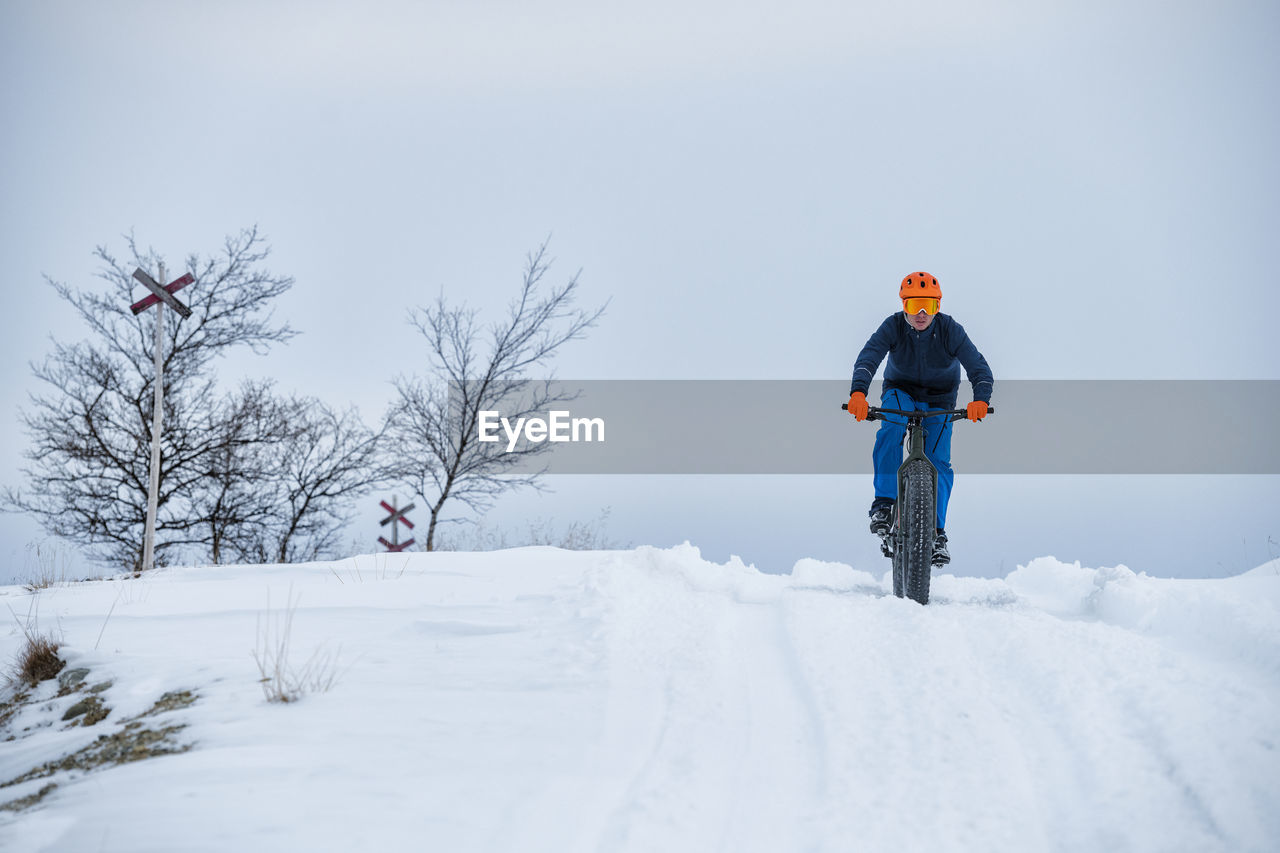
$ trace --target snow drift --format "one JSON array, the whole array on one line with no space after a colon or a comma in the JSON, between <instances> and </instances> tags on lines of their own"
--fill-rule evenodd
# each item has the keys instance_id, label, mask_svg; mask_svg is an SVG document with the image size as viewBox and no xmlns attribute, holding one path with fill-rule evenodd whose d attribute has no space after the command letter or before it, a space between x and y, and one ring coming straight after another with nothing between
<instances>
[{"instance_id":1,"label":"snow drift","mask_svg":"<svg viewBox=\"0 0 1280 853\"><path fill-rule=\"evenodd\" d=\"M714 565L687 546L619 552L567 552L548 548L364 557L328 565L166 569L139 580L68 584L38 592L0 587L14 618L0 649L11 660L25 642L22 628L55 631L74 683L5 688L0 779L0 850L422 850L470 851L1267 850L1280 835L1280 560L1227 580L1167 580L1039 558L999 581L936 575L928 608L891 596L887 577L804 559L787 575L765 574L736 560ZM268 703L255 658L275 650L295 675L309 662L322 677L303 686L297 703ZM163 732L155 757L79 767L67 760L149 732ZM68 711L94 697L106 715L92 725Z\"/></svg>"}]
</instances>

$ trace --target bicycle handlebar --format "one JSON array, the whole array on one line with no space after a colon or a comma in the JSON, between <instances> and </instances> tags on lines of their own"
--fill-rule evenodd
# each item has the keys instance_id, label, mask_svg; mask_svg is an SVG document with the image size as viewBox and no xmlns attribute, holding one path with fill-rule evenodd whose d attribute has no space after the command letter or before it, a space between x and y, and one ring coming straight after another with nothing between
<instances>
[{"instance_id":1,"label":"bicycle handlebar","mask_svg":"<svg viewBox=\"0 0 1280 853\"><path fill-rule=\"evenodd\" d=\"M924 418L951 415L953 420L967 419L967 410L963 409L945 410L919 410L909 411L877 407L868 407L868 415L867 420L880 420L882 414L891 414L903 416L910 418ZM849 403L841 403L841 409L847 411ZM987 415L995 412L995 408L988 406Z\"/></svg>"}]
</instances>

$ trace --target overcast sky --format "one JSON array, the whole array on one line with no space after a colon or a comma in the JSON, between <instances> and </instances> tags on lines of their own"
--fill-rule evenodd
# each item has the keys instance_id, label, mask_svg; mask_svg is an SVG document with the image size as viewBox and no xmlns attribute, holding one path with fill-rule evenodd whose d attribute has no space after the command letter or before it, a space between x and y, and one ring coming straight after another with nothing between
<instances>
[{"instance_id":1,"label":"overcast sky","mask_svg":"<svg viewBox=\"0 0 1280 853\"><path fill-rule=\"evenodd\" d=\"M942 280L945 309L967 327L1000 379L1280 379L1280 350L1269 310L1280 221L1280 6L1269 0L1213 2L644 2L61 2L0 2L0 256L4 260L0 482L16 483L25 441L15 416L32 386L28 362L85 333L41 277L92 287L97 244L123 254L125 232L172 259L217 251L224 236L256 223L274 247L270 267L298 280L278 310L303 335L267 358L230 361L225 375L274 375L283 387L380 415L395 372L421 370L425 354L404 316L439 293L498 311L517 285L525 254L550 234L558 279L580 270L584 302L613 301L597 330L564 350L555 368L562 378L845 379L864 340L897 305L897 281L919 268ZM949 523L956 572L994 575L1041 554L1173 575L1234 574L1280 551L1280 478L960 478ZM611 505L609 532L618 541L664 545L689 538L715 560L733 553L775 571L805 556L847 561L875 558L864 520L871 478L578 478L556 478L554 495L505 500L492 522L511 525L530 515L584 521ZM0 516L0 552L14 565L43 533L27 519ZM1211 416L1212 406L1248 401L1175 400L1161 417ZM376 524L350 538L374 541Z\"/></svg>"}]
</instances>

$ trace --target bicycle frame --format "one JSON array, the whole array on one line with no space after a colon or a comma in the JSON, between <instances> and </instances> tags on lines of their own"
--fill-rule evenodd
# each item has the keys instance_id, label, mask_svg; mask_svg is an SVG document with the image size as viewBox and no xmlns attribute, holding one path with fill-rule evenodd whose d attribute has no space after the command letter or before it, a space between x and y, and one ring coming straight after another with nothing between
<instances>
[{"instance_id":1,"label":"bicycle frame","mask_svg":"<svg viewBox=\"0 0 1280 853\"><path fill-rule=\"evenodd\" d=\"M925 451L925 434L924 423L927 418L947 416L951 420L962 419L965 413L960 410L905 410L869 407L868 420L884 420L884 414L906 417L906 440L908 451L897 471L897 494L900 498L907 494L906 477L914 462L921 464L929 471L929 492L932 497L931 504L936 503L938 472ZM890 534L882 540L882 552L890 559L903 552L905 544L903 540L904 534L900 518L901 501L895 501ZM931 551L933 541L925 543Z\"/></svg>"},{"instance_id":2,"label":"bicycle frame","mask_svg":"<svg viewBox=\"0 0 1280 853\"><path fill-rule=\"evenodd\" d=\"M907 420L906 426L907 454L897 471L897 492L899 496L906 494L905 473L912 462L918 460L926 464L930 473L930 490L936 501L938 472L936 468L928 458L924 448L925 442L924 420L932 416L951 415L950 420L963 419L964 413L959 410L929 412L925 410L909 411L869 407L868 420L883 420L882 414L891 414L905 416ZM892 530L894 535L885 540L885 545L891 547L890 540L896 541L900 530L897 517L897 505L896 502ZM892 558L894 551L887 551L885 555Z\"/></svg>"}]
</instances>

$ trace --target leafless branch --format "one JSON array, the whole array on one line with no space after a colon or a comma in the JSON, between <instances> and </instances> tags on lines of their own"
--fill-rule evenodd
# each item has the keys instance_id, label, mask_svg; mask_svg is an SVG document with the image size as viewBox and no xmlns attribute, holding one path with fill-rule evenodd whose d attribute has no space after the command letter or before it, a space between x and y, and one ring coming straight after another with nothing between
<instances>
[{"instance_id":1,"label":"leafless branch","mask_svg":"<svg viewBox=\"0 0 1280 853\"><path fill-rule=\"evenodd\" d=\"M500 493L523 486L540 487L540 473L515 474L530 456L543 452L548 444L525 445L508 454L503 446L477 441L480 412L506 406L503 413L511 420L541 412L569 398L552 390L548 365L561 346L582 336L599 321L608 303L588 312L573 307L579 285L579 273L556 287L543 284L552 263L545 241L526 261L520 290L509 306L505 319L480 328L475 310L451 306L441 294L432 306L414 310L410 321L426 341L433 373L430 378L400 377L395 380L397 397L386 419L387 448L394 448L397 455L383 464L387 478L405 484L425 500L431 517L424 545L428 551L435 547L435 532L448 502L453 499L477 512L483 512ZM547 375L541 382L529 382L529 373L535 369Z\"/></svg>"}]
</instances>

